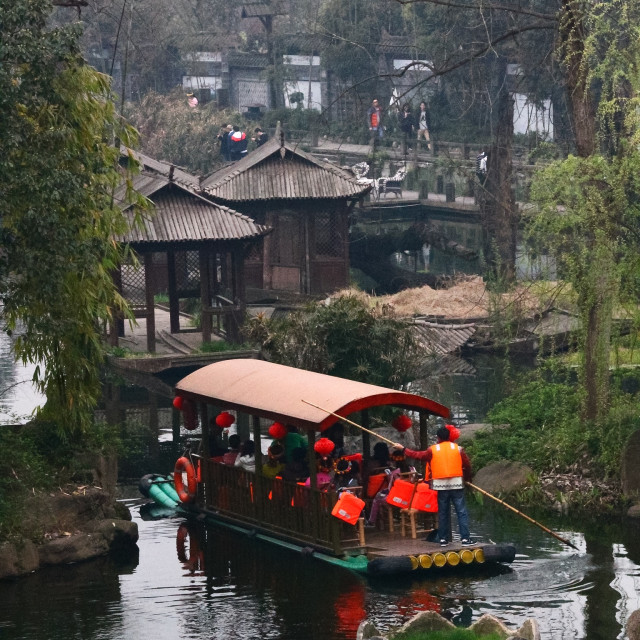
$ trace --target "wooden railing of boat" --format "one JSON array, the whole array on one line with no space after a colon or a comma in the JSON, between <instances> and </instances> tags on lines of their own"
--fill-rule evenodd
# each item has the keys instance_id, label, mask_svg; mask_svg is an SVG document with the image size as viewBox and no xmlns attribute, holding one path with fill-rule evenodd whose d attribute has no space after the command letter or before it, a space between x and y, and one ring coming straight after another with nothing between
<instances>
[{"instance_id":1,"label":"wooden railing of boat","mask_svg":"<svg viewBox=\"0 0 640 640\"><path fill-rule=\"evenodd\" d=\"M336 492L327 492L284 481L280 479L272 479L215 461L201 459L202 481L198 498L207 511L212 511L226 519L273 535L278 538L338 556L342 555L348 550L343 542L343 523L330 514L337 500Z\"/></svg>"}]
</instances>

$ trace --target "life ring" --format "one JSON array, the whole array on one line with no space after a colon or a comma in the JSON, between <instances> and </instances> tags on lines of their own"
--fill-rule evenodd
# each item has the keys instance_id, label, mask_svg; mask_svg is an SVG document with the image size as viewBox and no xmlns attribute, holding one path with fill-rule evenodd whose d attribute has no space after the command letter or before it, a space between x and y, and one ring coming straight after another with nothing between
<instances>
[{"instance_id":1,"label":"life ring","mask_svg":"<svg viewBox=\"0 0 640 640\"><path fill-rule=\"evenodd\" d=\"M189 503L195 500L197 493L197 480L194 466L188 458L183 456L179 458L176 462L174 470L174 482L176 491L182 503ZM183 474L187 475L187 487L185 490L183 479Z\"/></svg>"}]
</instances>

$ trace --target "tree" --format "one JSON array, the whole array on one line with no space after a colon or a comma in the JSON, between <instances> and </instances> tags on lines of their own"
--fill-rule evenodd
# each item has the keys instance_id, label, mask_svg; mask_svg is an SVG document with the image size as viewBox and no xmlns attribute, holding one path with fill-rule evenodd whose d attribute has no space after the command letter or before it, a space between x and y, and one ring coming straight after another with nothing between
<instances>
[{"instance_id":1,"label":"tree","mask_svg":"<svg viewBox=\"0 0 640 640\"><path fill-rule=\"evenodd\" d=\"M332 300L329 304L317 303L304 310L295 312L280 320L270 320L260 317L250 320L247 326L247 335L250 340L258 342L273 361L282 364L393 388L399 388L415 379L418 363L423 360L409 324L394 317L389 308L369 308L365 302L354 296L345 296Z\"/></svg>"},{"instance_id":2,"label":"tree","mask_svg":"<svg viewBox=\"0 0 640 640\"><path fill-rule=\"evenodd\" d=\"M133 131L120 120L110 99L109 79L86 65L79 54L77 28L47 29L51 5L46 0L13 0L0 2L0 23L4 26L0 50L0 190L0 292L4 306L2 318L6 332L20 331L14 348L17 359L37 363L34 382L48 397L42 416L53 421L67 434L81 430L89 421L100 390L99 373L102 360L100 325L109 321L114 310L125 311L126 305L115 289L111 275L123 258L123 250L113 238L127 230L126 221L119 207L112 196L122 177L119 168L120 151L112 145L116 137L129 146L134 142Z\"/></svg>"},{"instance_id":3,"label":"tree","mask_svg":"<svg viewBox=\"0 0 640 640\"><path fill-rule=\"evenodd\" d=\"M561 45L559 52L566 69L567 87L576 142L576 155L556 163L540 174L534 184L532 194L542 209L531 221L530 232L534 241L554 255L563 276L571 282L576 290L585 329L581 375L584 386L584 418L598 421L605 416L609 407L609 356L613 313L623 282L635 284L635 278L624 278L637 267L638 235L640 174L638 91L640 83L637 73L640 57L637 27L640 22L640 8L636 2L621 0L590 6L564 0L559 25Z\"/></svg>"}]
</instances>

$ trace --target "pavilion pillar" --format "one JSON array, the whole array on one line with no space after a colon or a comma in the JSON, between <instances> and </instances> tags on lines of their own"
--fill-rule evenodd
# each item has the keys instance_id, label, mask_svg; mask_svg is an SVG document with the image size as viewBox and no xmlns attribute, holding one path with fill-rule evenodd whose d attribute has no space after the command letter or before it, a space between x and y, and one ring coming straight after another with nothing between
<instances>
[{"instance_id":1,"label":"pavilion pillar","mask_svg":"<svg viewBox=\"0 0 640 640\"><path fill-rule=\"evenodd\" d=\"M371 458L370 435L367 431L361 430L362 438L362 451L363 455L362 476L362 482L364 487L367 488L368 480L369 462ZM366 429L370 429L369 411L365 409L361 411L361 425Z\"/></svg>"},{"instance_id":2,"label":"pavilion pillar","mask_svg":"<svg viewBox=\"0 0 640 640\"><path fill-rule=\"evenodd\" d=\"M304 240L304 255L302 292L307 294L311 294L311 270L310 247L310 229L311 219L309 215L304 215L302 219Z\"/></svg>"},{"instance_id":3,"label":"pavilion pillar","mask_svg":"<svg viewBox=\"0 0 640 640\"><path fill-rule=\"evenodd\" d=\"M112 346L118 346L118 338L125 336L125 327L124 318L121 312L114 308L110 322L109 333L109 344ZM122 296L122 265L118 269L113 272L113 279L117 292Z\"/></svg>"},{"instance_id":4,"label":"pavilion pillar","mask_svg":"<svg viewBox=\"0 0 640 640\"><path fill-rule=\"evenodd\" d=\"M167 250L168 281L170 324L170 333L178 333L180 329L179 304L179 300L177 292L176 267L175 260L175 254L173 250Z\"/></svg>"},{"instance_id":5,"label":"pavilion pillar","mask_svg":"<svg viewBox=\"0 0 640 640\"><path fill-rule=\"evenodd\" d=\"M148 353L155 353L156 349L155 329L155 306L153 272L153 254L147 251L144 255L145 284L146 327L147 349Z\"/></svg>"},{"instance_id":6,"label":"pavilion pillar","mask_svg":"<svg viewBox=\"0 0 640 640\"><path fill-rule=\"evenodd\" d=\"M210 311L211 305L211 294L210 259L210 252L209 247L205 245L199 249L200 292L201 298L201 321L202 339L203 343L211 341L212 333L212 316Z\"/></svg>"}]
</instances>

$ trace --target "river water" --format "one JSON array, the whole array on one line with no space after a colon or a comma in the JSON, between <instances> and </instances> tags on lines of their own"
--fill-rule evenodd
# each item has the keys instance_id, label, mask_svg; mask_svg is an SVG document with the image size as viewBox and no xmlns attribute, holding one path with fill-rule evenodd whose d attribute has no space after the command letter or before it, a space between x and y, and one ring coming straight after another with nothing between
<instances>
[{"instance_id":1,"label":"river water","mask_svg":"<svg viewBox=\"0 0 640 640\"><path fill-rule=\"evenodd\" d=\"M601 520L577 522L530 513L579 547L576 552L497 504L482 504L469 497L473 537L489 541L515 543L518 551L515 562L501 571L461 575L455 573L374 581L215 526L189 530L185 548L183 519L143 520L146 509L134 483L122 478L119 498L128 506L139 529L138 555L133 558L105 558L70 566L47 568L19 580L0 582L0 639L5 640L176 640L218 640L268 638L283 640L352 640L362 619L372 620L383 633L404 622L419 611L437 610L465 627L487 612L516 628L528 617L536 617L545 640L610 640L624 637L624 625L631 612L640 607L640 530L629 523ZM175 457L175 444L170 442L174 423L169 398L155 402L153 441L160 444L154 455L124 465L130 477L152 470L166 473ZM11 386L21 392L2 396L3 410L12 422L16 414L28 414L41 399L19 380L29 379L32 371L10 363L5 343L0 369L3 387ZM129 411L148 417L148 398L128 385L125 395ZM481 411L460 405L461 413Z\"/></svg>"}]
</instances>

